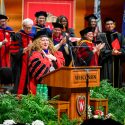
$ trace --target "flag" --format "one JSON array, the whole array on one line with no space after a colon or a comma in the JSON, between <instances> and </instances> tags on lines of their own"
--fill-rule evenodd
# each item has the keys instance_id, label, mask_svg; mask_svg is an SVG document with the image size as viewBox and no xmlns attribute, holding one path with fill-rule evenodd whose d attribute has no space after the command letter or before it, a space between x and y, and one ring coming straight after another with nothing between
<instances>
[{"instance_id":1,"label":"flag","mask_svg":"<svg viewBox=\"0 0 125 125\"><path fill-rule=\"evenodd\" d=\"M97 18L97 25L99 29L99 31L102 31L102 27L101 18L101 14L100 5L101 1L99 0L95 0L94 3L94 13Z\"/></svg>"},{"instance_id":2,"label":"flag","mask_svg":"<svg viewBox=\"0 0 125 125\"><path fill-rule=\"evenodd\" d=\"M0 0L0 14L6 15L4 14L6 14L5 9L5 7L4 0Z\"/></svg>"},{"instance_id":3,"label":"flag","mask_svg":"<svg viewBox=\"0 0 125 125\"><path fill-rule=\"evenodd\" d=\"M120 44L118 39L116 38L111 44L113 49L115 50L119 50L120 48Z\"/></svg>"},{"instance_id":4,"label":"flag","mask_svg":"<svg viewBox=\"0 0 125 125\"><path fill-rule=\"evenodd\" d=\"M122 9L124 9L123 13L123 17L122 26L122 33L125 37L125 2L124 4L124 8Z\"/></svg>"}]
</instances>

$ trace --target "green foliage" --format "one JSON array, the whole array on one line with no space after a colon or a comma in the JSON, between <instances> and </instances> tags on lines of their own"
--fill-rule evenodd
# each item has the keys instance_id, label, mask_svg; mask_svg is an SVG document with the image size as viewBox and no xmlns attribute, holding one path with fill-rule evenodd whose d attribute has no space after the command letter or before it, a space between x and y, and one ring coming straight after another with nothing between
<instances>
[{"instance_id":1,"label":"green foliage","mask_svg":"<svg viewBox=\"0 0 125 125\"><path fill-rule=\"evenodd\" d=\"M0 109L1 113L0 118L0 123L7 119L12 119L16 122L23 123L30 123L38 119L44 121L46 123L50 122L48 120L57 121L57 116L56 111L52 106L48 104L48 102L38 95L36 96L30 95L24 96L22 95L21 99L17 99L14 95L0 95L0 101L1 99L0 105Z\"/></svg>"},{"instance_id":2,"label":"green foliage","mask_svg":"<svg viewBox=\"0 0 125 125\"><path fill-rule=\"evenodd\" d=\"M61 120L60 121L60 125L77 125L78 123L78 121L76 120L70 121L67 116L68 115L63 114Z\"/></svg>"},{"instance_id":3,"label":"green foliage","mask_svg":"<svg viewBox=\"0 0 125 125\"><path fill-rule=\"evenodd\" d=\"M40 95L32 96L34 95L22 95L20 99L15 96L16 95L11 95L1 94L0 97L0 123L3 123L3 121L9 119L13 120L18 123L31 123L36 120L40 120L44 122L45 124L46 125L59 125L57 117L57 112L55 108L49 104L47 100L43 97ZM62 118L62 122L60 122L60 125L77 125L75 124L71 124L75 121L71 121L66 117L64 118Z\"/></svg>"},{"instance_id":4,"label":"green foliage","mask_svg":"<svg viewBox=\"0 0 125 125\"><path fill-rule=\"evenodd\" d=\"M106 81L108 80L103 80L102 82L101 80L101 84L100 87L98 87L91 89L91 98L108 98L108 101L109 113L111 113L115 116L116 120L122 123L124 122L125 116L125 88L120 89L116 88L113 88L111 84Z\"/></svg>"}]
</instances>

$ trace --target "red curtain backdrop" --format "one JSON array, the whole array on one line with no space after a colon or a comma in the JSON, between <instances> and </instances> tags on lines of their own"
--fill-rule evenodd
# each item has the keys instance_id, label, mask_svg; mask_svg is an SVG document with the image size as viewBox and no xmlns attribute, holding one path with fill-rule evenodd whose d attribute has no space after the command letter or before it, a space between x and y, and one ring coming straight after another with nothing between
<instances>
[{"instance_id":1,"label":"red curtain backdrop","mask_svg":"<svg viewBox=\"0 0 125 125\"><path fill-rule=\"evenodd\" d=\"M74 1L76 0L34 0L36 1L32 0L24 0L23 5L23 17L26 18L30 18L34 20L35 22L35 17L34 15L36 11L46 11L46 12L51 14L53 17L57 17L61 15L65 15L68 18L69 22L69 27L73 27L74 19L74 7L75 9L74 4L75 6ZM51 29L51 24L48 20L47 24Z\"/></svg>"}]
</instances>

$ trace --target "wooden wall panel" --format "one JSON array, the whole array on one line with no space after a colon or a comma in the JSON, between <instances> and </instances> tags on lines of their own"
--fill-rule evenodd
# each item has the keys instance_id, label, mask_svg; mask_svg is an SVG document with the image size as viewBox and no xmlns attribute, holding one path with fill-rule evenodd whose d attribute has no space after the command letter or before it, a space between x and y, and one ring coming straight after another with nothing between
<instances>
[{"instance_id":1,"label":"wooden wall panel","mask_svg":"<svg viewBox=\"0 0 125 125\"><path fill-rule=\"evenodd\" d=\"M76 0L76 16L75 21L76 19L75 26L75 32L76 36L80 37L79 32L81 30L86 27L87 24L85 20L84 19L86 15L93 13L93 9L95 8L93 8L94 0Z\"/></svg>"},{"instance_id":2,"label":"wooden wall panel","mask_svg":"<svg viewBox=\"0 0 125 125\"><path fill-rule=\"evenodd\" d=\"M106 16L107 17L112 17L116 22L116 29L120 32L121 32L122 26L123 11L123 7L125 0L101 0L101 7L102 21L104 20ZM102 22L103 28L104 31L104 23Z\"/></svg>"},{"instance_id":3,"label":"wooden wall panel","mask_svg":"<svg viewBox=\"0 0 125 125\"><path fill-rule=\"evenodd\" d=\"M22 0L4 0L5 4L6 14L9 18L8 25L12 27L14 30L14 31L18 31L21 27L22 19Z\"/></svg>"}]
</instances>

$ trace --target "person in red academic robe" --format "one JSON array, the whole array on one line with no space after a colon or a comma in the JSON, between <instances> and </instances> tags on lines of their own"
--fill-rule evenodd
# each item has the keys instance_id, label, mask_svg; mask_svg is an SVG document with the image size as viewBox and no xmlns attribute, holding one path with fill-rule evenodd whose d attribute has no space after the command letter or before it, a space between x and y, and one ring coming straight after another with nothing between
<instances>
[{"instance_id":1,"label":"person in red academic robe","mask_svg":"<svg viewBox=\"0 0 125 125\"><path fill-rule=\"evenodd\" d=\"M22 24L23 28L24 29L20 30L17 34L16 32L14 39L13 37L13 41L11 45L11 52L13 59L13 64L12 69L13 67L14 81L14 85L15 83L14 89L14 93L19 95L20 94L27 94L28 75L28 66L29 54L30 46L32 42L32 40L34 36L34 34L30 31L32 30L33 22L31 19L27 18L25 19L24 19Z\"/></svg>"},{"instance_id":2,"label":"person in red academic robe","mask_svg":"<svg viewBox=\"0 0 125 125\"><path fill-rule=\"evenodd\" d=\"M11 66L11 62L10 51L11 37L14 33L13 29L11 27L7 26L7 23L8 17L4 15L0 15L0 69L2 67L6 67L10 68Z\"/></svg>"},{"instance_id":3,"label":"person in red academic robe","mask_svg":"<svg viewBox=\"0 0 125 125\"><path fill-rule=\"evenodd\" d=\"M33 42L31 49L31 55L29 59L29 69L30 77L29 88L29 92L33 94L36 94L36 90L37 84L41 84L42 82L42 76L48 73L49 72L61 67L64 66L65 62L62 52L56 50L51 40L45 35L41 35L40 37L36 38Z\"/></svg>"},{"instance_id":4,"label":"person in red academic robe","mask_svg":"<svg viewBox=\"0 0 125 125\"><path fill-rule=\"evenodd\" d=\"M80 34L82 38L78 43L79 47L77 49L77 54L78 62L80 66L86 65L87 66L97 66L98 64L98 56L100 52L100 51L104 46L106 44L101 44L101 43L97 45L93 45L95 44L92 42L94 36L93 35L92 28L90 27L89 27L85 28L86 29L80 31Z\"/></svg>"}]
</instances>

